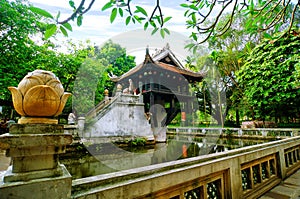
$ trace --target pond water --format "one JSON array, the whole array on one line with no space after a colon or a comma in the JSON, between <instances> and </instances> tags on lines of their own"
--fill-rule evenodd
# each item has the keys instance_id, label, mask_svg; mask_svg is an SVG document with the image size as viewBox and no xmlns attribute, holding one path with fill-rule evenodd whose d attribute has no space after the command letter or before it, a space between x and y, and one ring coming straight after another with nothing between
<instances>
[{"instance_id":1,"label":"pond water","mask_svg":"<svg viewBox=\"0 0 300 199\"><path fill-rule=\"evenodd\" d=\"M73 179L81 178L108 173L151 165L180 159L204 155L226 151L247 146L259 144L271 141L271 140L236 139L232 138L229 139L216 137L198 137L184 136L186 137L169 136L167 143L161 143L139 147L122 147L112 143L92 144L85 147L81 145L78 145L73 148L74 152L70 152L60 156L60 162L64 164L72 175Z\"/></svg>"}]
</instances>

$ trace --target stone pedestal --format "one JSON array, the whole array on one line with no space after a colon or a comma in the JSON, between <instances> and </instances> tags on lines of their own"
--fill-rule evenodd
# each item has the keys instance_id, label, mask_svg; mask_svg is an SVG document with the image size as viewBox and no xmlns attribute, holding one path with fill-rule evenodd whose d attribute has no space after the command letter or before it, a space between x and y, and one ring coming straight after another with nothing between
<instances>
[{"instance_id":1,"label":"stone pedestal","mask_svg":"<svg viewBox=\"0 0 300 199\"><path fill-rule=\"evenodd\" d=\"M0 196L4 198L46 198L71 198L71 176L63 165L59 163L58 155L65 152L66 145L72 144L72 136L67 134L63 134L63 125L47 124L13 124L10 129L10 133L6 134L0 136L0 144L1 148L6 149L6 156L11 157L12 161L12 165L7 170L0 178Z\"/></svg>"},{"instance_id":2,"label":"stone pedestal","mask_svg":"<svg viewBox=\"0 0 300 199\"><path fill-rule=\"evenodd\" d=\"M153 127L152 130L155 138L155 142L162 143L162 142L166 142L167 138L166 134L167 130L167 127L165 126L163 127Z\"/></svg>"},{"instance_id":3,"label":"stone pedestal","mask_svg":"<svg viewBox=\"0 0 300 199\"><path fill-rule=\"evenodd\" d=\"M164 107L160 104L156 104L151 106L149 112L152 113L151 120L151 128L155 138L155 142L166 142L167 138L166 134L167 130L167 128L165 122L167 115L167 113Z\"/></svg>"}]
</instances>

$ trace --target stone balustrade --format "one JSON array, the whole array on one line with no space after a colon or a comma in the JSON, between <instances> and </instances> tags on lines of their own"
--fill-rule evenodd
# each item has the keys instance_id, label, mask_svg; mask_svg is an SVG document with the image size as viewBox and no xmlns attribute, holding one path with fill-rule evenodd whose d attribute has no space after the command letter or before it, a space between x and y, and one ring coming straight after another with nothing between
<instances>
[{"instance_id":1,"label":"stone balustrade","mask_svg":"<svg viewBox=\"0 0 300 199\"><path fill-rule=\"evenodd\" d=\"M161 198L180 199L187 198L192 195L196 195L200 198L257 198L281 182L281 181L300 168L300 137L293 137L280 140L219 153L185 159L143 167L112 173L96 176L73 180L72 185L72 198L139 198Z\"/></svg>"},{"instance_id":2,"label":"stone balustrade","mask_svg":"<svg viewBox=\"0 0 300 199\"><path fill-rule=\"evenodd\" d=\"M176 133L183 134L205 135L223 135L240 136L238 137L245 136L260 136L264 137L268 136L277 137L291 137L300 135L300 129L298 128L255 128L251 129L233 128L208 128L188 127L168 127L168 133L172 134Z\"/></svg>"}]
</instances>

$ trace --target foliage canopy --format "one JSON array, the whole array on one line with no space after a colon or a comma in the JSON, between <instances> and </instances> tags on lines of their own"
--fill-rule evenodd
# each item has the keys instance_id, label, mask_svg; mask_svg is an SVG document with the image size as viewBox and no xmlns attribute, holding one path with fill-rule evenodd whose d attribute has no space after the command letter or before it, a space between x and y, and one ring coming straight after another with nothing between
<instances>
[{"instance_id":1,"label":"foliage canopy","mask_svg":"<svg viewBox=\"0 0 300 199\"><path fill-rule=\"evenodd\" d=\"M281 116L295 115L299 109L300 101L300 90L296 88L299 84L299 73L297 73L297 68L299 68L300 62L300 38L299 34L295 32L295 34L290 34L288 37L280 38L276 40L265 40L252 51L245 64L237 74L239 84L240 84L244 92L244 99L254 111L252 116L255 118L264 119L267 117L275 117L279 118Z\"/></svg>"}]
</instances>

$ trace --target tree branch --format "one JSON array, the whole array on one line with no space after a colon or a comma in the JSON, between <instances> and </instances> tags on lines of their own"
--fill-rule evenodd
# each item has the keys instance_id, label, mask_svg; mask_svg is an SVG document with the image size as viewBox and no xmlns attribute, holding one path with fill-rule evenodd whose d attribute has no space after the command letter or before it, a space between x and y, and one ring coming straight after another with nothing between
<instances>
[{"instance_id":1,"label":"tree branch","mask_svg":"<svg viewBox=\"0 0 300 199\"><path fill-rule=\"evenodd\" d=\"M82 14L84 14L90 10L95 1L96 0L91 0L90 4L89 4L88 8L83 11Z\"/></svg>"},{"instance_id":2,"label":"tree branch","mask_svg":"<svg viewBox=\"0 0 300 199\"><path fill-rule=\"evenodd\" d=\"M235 3L230 17L226 23L220 31L222 33L220 33L215 36L219 36L218 37L223 35L231 26L233 21L234 16L236 7L237 5L238 0L235 0Z\"/></svg>"},{"instance_id":3,"label":"tree branch","mask_svg":"<svg viewBox=\"0 0 300 199\"><path fill-rule=\"evenodd\" d=\"M268 24L267 23L265 28L258 29L260 30L258 31L262 31L260 32L268 30L272 28L283 18L284 18L286 9L287 9L288 5L291 1L292 0L289 0L287 5L278 13L274 16L272 21ZM276 8L278 5L277 3ZM270 15L269 17L271 17Z\"/></svg>"},{"instance_id":4,"label":"tree branch","mask_svg":"<svg viewBox=\"0 0 300 199\"><path fill-rule=\"evenodd\" d=\"M131 0L128 0L126 6L127 4L128 11L130 16L133 16L133 13L132 15L130 4Z\"/></svg>"},{"instance_id":5,"label":"tree branch","mask_svg":"<svg viewBox=\"0 0 300 199\"><path fill-rule=\"evenodd\" d=\"M201 15L200 16L204 17L202 18L204 19L197 24L201 24L204 23L211 13L216 3L216 0L214 0L212 4L212 6L209 11L205 16L200 13L201 12L197 12Z\"/></svg>"},{"instance_id":6,"label":"tree branch","mask_svg":"<svg viewBox=\"0 0 300 199\"><path fill-rule=\"evenodd\" d=\"M205 31L201 33L209 32L207 31L211 30L210 33L211 31L210 36L211 34L214 30L216 26L216 25L219 21L219 20L222 15L224 11L227 7L229 5L232 3L232 0L230 0L221 10L218 14L217 17L216 17L214 22L209 26L205 28L198 27L199 29L197 30ZM201 23L196 24L199 26L200 24ZM203 43L202 41L201 43Z\"/></svg>"},{"instance_id":7,"label":"tree branch","mask_svg":"<svg viewBox=\"0 0 300 199\"><path fill-rule=\"evenodd\" d=\"M57 21L58 24L63 24L69 22L71 20L72 20L79 14L81 15L86 13L90 10L93 5L95 1L96 0L91 0L91 1L88 7L86 7L88 8L82 11L82 9L85 3L85 0L81 0L80 4L76 9L71 16L66 19L62 21Z\"/></svg>"},{"instance_id":8,"label":"tree branch","mask_svg":"<svg viewBox=\"0 0 300 199\"><path fill-rule=\"evenodd\" d=\"M295 5L292 13L290 24L288 30L288 32L290 32L294 21L296 11L298 6L300 6L300 0L299 0L298 4Z\"/></svg>"}]
</instances>

